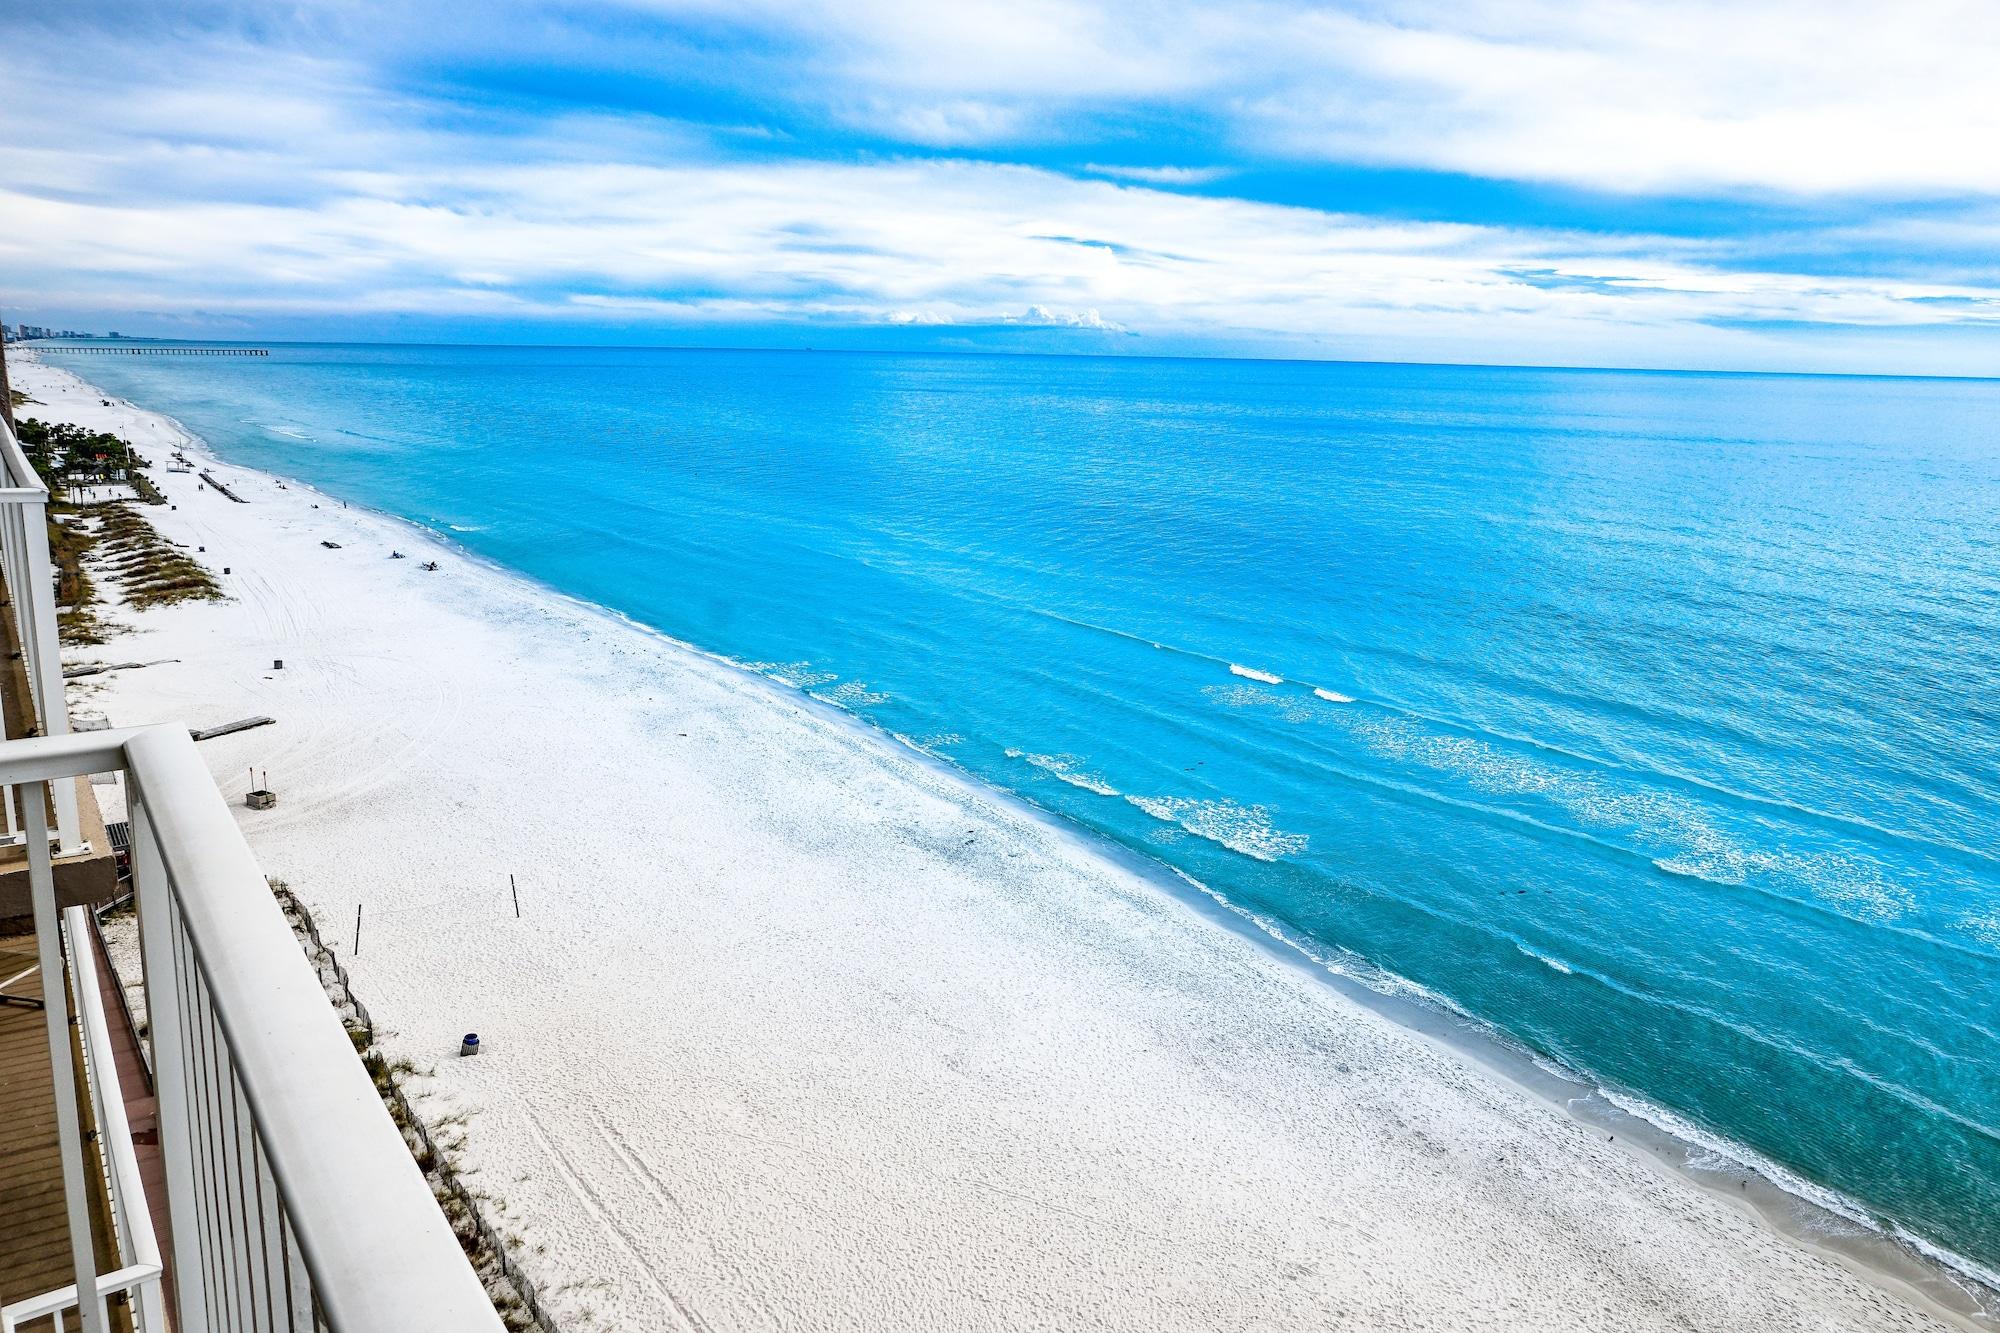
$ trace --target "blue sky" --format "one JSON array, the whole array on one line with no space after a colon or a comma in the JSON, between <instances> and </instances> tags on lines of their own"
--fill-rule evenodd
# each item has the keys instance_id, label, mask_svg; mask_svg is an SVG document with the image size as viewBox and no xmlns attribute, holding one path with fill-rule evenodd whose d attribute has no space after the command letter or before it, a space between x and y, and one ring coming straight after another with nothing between
<instances>
[{"instance_id":1,"label":"blue sky","mask_svg":"<svg viewBox=\"0 0 2000 1333\"><path fill-rule=\"evenodd\" d=\"M1481 1L1107 5L1090 0L512 4L0 3L0 310L6 318L172 336L908 347L2000 374L2000 7L1975 3Z\"/></svg>"}]
</instances>

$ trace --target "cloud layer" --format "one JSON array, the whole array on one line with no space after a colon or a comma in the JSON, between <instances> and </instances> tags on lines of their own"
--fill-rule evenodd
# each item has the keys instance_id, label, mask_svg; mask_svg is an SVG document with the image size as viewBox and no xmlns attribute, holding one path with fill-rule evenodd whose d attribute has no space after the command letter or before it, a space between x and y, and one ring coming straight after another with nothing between
<instances>
[{"instance_id":1,"label":"cloud layer","mask_svg":"<svg viewBox=\"0 0 2000 1333\"><path fill-rule=\"evenodd\" d=\"M769 327L1036 329L1109 347L1656 363L1982 369L1999 343L2000 281L1991 277L2000 159L1988 151L2000 114L1973 70L2000 47L1988 11L1919 4L1883 12L1783 4L1558 7L1539 3L1112 7L1048 0L1009 5L658 3L446 10L424 25L393 9L183 10L1 11L0 73L12 93L0 110L1 299L25 314L167 312L184 327L292 327L374 315L420 316L439 328L678 329Z\"/></svg>"},{"instance_id":2,"label":"cloud layer","mask_svg":"<svg viewBox=\"0 0 2000 1333\"><path fill-rule=\"evenodd\" d=\"M1923 0L1888 5L1862 0L1592 0L1375 0L1339 5L1260 0L1226 6L1171 0L1136 5L1095 0L965 0L943 7L917 0L745 0L722 7L702 0L635 0L639 11L781 40L807 74L791 97L889 136L953 146L1044 142L1191 107L1233 153L1423 168L1617 190L1857 191L1923 195L2000 190L2000 156L1981 149L2000 131L2000 103L1987 90L2000 40L2000 10L1990 5Z\"/></svg>"}]
</instances>

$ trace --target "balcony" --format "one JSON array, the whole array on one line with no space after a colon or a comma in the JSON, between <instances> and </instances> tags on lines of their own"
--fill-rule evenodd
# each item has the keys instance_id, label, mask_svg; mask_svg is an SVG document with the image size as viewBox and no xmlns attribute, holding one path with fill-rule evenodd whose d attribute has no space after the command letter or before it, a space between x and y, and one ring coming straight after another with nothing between
<instances>
[{"instance_id":1,"label":"balcony","mask_svg":"<svg viewBox=\"0 0 2000 1333\"><path fill-rule=\"evenodd\" d=\"M502 1325L185 730L173 726L68 734L45 521L47 495L0 418L0 563L16 654L0 677L9 740L0 741L0 933L0 1015L0 1332L233 1333L237 1330L479 1330L496 1333ZM129 802L131 882L150 1031L149 1063L97 940L91 907L117 890L116 870L87 779L122 773Z\"/></svg>"}]
</instances>

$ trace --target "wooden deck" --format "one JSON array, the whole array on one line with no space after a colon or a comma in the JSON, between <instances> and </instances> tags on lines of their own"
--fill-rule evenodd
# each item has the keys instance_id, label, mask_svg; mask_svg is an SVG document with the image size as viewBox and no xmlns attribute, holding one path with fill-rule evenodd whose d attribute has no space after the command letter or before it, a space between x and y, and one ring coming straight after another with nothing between
<instances>
[{"instance_id":1,"label":"wooden deck","mask_svg":"<svg viewBox=\"0 0 2000 1333\"><path fill-rule=\"evenodd\" d=\"M69 1285L73 1279L44 1010L0 1003L0 1303L24 1299ZM135 1138L146 1137L154 1122L151 1098L138 1060L137 1041L114 997L105 992L107 1022L118 1057L116 1061ZM91 1172L94 1223L100 1272L116 1267L109 1249L108 1205L101 1188L101 1172ZM33 936L0 937L0 981L34 965ZM160 1176L157 1146L145 1145L139 1149L141 1171L151 1195ZM6 987L9 995L38 998L44 993L39 971ZM129 1313L113 1301L111 1328L130 1329ZM115 985L100 949L100 992ZM150 1198L157 1220L164 1190ZM74 1312L65 1319L64 1329L81 1328Z\"/></svg>"},{"instance_id":2,"label":"wooden deck","mask_svg":"<svg viewBox=\"0 0 2000 1333\"><path fill-rule=\"evenodd\" d=\"M58 1149L54 1094L43 1011L11 1004L0 1004L0 1302L22 1299L66 1285L73 1279ZM33 936L16 936L0 941L0 980L35 964ZM38 971L10 985L7 994L40 998L43 981Z\"/></svg>"}]
</instances>

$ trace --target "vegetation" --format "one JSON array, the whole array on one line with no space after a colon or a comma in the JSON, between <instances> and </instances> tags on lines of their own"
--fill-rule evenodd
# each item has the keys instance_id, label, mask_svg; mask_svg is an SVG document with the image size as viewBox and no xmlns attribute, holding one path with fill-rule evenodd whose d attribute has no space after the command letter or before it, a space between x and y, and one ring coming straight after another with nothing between
<instances>
[{"instance_id":1,"label":"vegetation","mask_svg":"<svg viewBox=\"0 0 2000 1333\"><path fill-rule=\"evenodd\" d=\"M223 591L206 568L164 538L130 504L116 503L95 507L88 516L78 517L78 524L94 518L93 546L98 548L95 568L115 583L126 604L142 609L196 600L221 600Z\"/></svg>"},{"instance_id":2,"label":"vegetation","mask_svg":"<svg viewBox=\"0 0 2000 1333\"><path fill-rule=\"evenodd\" d=\"M108 631L96 614L97 598L94 585L84 564L84 557L97 542L96 535L68 525L51 516L46 527L52 561L56 569L59 637L64 644L103 644Z\"/></svg>"},{"instance_id":3,"label":"vegetation","mask_svg":"<svg viewBox=\"0 0 2000 1333\"><path fill-rule=\"evenodd\" d=\"M33 417L19 420L17 434L29 462L54 493L60 493L70 486L121 481L128 483L149 503L161 503L164 498L146 474L148 463L128 443L108 432L92 432L68 423L46 423Z\"/></svg>"},{"instance_id":4,"label":"vegetation","mask_svg":"<svg viewBox=\"0 0 2000 1333\"><path fill-rule=\"evenodd\" d=\"M427 1074L408 1059L389 1057L375 1044L373 1024L350 991L346 975L319 936L308 911L282 879L270 879L270 887L301 946L314 967L386 1109L397 1126L469 1261L479 1276L505 1327L515 1333L550 1333L523 1300L489 1226L476 1212L478 1202L500 1218L513 1210L507 1199L468 1185L464 1178L475 1173L460 1161L468 1117L461 1111L420 1122L411 1102L424 1092L410 1093L406 1084ZM509 1231L505 1241L518 1250L522 1238Z\"/></svg>"},{"instance_id":5,"label":"vegetation","mask_svg":"<svg viewBox=\"0 0 2000 1333\"><path fill-rule=\"evenodd\" d=\"M223 600L224 593L208 569L162 536L129 503L115 502L80 509L52 503L47 536L56 573L59 633L66 644L102 644L115 628L101 617L100 579L127 605L139 609L197 601Z\"/></svg>"},{"instance_id":6,"label":"vegetation","mask_svg":"<svg viewBox=\"0 0 2000 1333\"><path fill-rule=\"evenodd\" d=\"M208 571L158 534L127 502L115 501L86 507L69 505L63 497L72 486L121 482L130 485L144 503L164 503L165 498L147 474L148 464L130 445L112 433L90 431L76 425L23 418L17 422L17 436L30 465L50 489L48 540L56 572L59 631L65 643L101 644L112 630L97 614L100 601L94 573L107 578L126 603L139 608L221 598L222 591ZM16 406L32 401L12 389Z\"/></svg>"}]
</instances>

